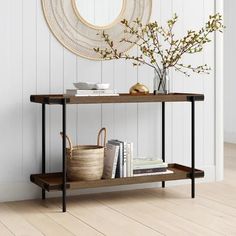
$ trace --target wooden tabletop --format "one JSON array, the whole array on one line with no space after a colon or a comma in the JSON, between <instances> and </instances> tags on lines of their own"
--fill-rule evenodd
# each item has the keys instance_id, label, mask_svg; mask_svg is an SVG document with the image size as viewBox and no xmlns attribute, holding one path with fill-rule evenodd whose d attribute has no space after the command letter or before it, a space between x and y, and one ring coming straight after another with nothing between
<instances>
[{"instance_id":1,"label":"wooden tabletop","mask_svg":"<svg viewBox=\"0 0 236 236\"><path fill-rule=\"evenodd\" d=\"M139 95L121 94L118 96L78 96L80 97L73 96L69 96L65 94L61 94L39 95L31 95L30 97L30 101L35 103L48 104L62 104L65 99L67 104L93 104L116 103L138 103L161 102L189 102L193 99L196 101L203 101L204 99L204 95L202 94L180 93L171 93L169 94L160 94L156 95L152 94L144 95Z\"/></svg>"}]
</instances>

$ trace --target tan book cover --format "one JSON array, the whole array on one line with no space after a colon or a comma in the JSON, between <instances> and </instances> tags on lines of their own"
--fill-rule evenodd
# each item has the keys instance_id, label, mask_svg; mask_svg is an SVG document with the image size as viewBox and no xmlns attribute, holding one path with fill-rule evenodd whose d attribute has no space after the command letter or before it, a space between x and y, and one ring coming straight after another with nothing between
<instances>
[{"instance_id":1,"label":"tan book cover","mask_svg":"<svg viewBox=\"0 0 236 236\"><path fill-rule=\"evenodd\" d=\"M111 144L112 143L107 143L106 145L104 157L104 166L103 175L103 179L108 179L115 178L116 169L117 167L117 163L119 152L119 146Z\"/></svg>"}]
</instances>

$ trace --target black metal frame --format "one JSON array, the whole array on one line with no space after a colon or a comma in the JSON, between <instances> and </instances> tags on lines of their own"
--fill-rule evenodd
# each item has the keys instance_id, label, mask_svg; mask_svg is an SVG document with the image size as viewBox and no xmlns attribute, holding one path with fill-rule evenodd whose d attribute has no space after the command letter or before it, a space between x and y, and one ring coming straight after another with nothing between
<instances>
[{"instance_id":1,"label":"black metal frame","mask_svg":"<svg viewBox=\"0 0 236 236\"><path fill-rule=\"evenodd\" d=\"M62 129L63 133L62 138L62 169L63 173L62 192L62 206L63 212L66 212L66 174L67 176L66 167L66 107L67 101L66 99L62 99L61 103L62 107ZM191 95L190 99L191 105L191 197L195 199L195 97ZM42 105L42 174L46 174L46 106L44 102ZM162 102L162 158L164 162L165 160L165 102ZM42 199L46 199L45 189L42 189ZM162 188L165 188L165 181L162 181Z\"/></svg>"},{"instance_id":2,"label":"black metal frame","mask_svg":"<svg viewBox=\"0 0 236 236\"><path fill-rule=\"evenodd\" d=\"M195 198L195 97L191 97L191 153L191 163L192 171L191 176L192 174L191 183L191 194L192 198Z\"/></svg>"},{"instance_id":3,"label":"black metal frame","mask_svg":"<svg viewBox=\"0 0 236 236\"><path fill-rule=\"evenodd\" d=\"M191 197L194 198L195 198L195 97L193 96L190 97L191 105ZM162 159L164 163L165 161L165 102L162 102ZM165 181L162 181L162 188L165 188Z\"/></svg>"},{"instance_id":4,"label":"black metal frame","mask_svg":"<svg viewBox=\"0 0 236 236\"><path fill-rule=\"evenodd\" d=\"M63 99L62 106L62 126L63 130L62 145L62 157L63 164L62 162L63 170L63 184L62 188L63 194L62 202L63 206L63 212L66 212L66 174L67 176L66 169L66 99Z\"/></svg>"},{"instance_id":5,"label":"black metal frame","mask_svg":"<svg viewBox=\"0 0 236 236\"><path fill-rule=\"evenodd\" d=\"M46 167L45 161L46 163L46 139L45 141L46 133L46 119L45 121L46 115L46 111L45 104L42 104L42 174L45 174L46 170L45 165ZM46 194L44 189L42 189L42 199L45 199L46 198Z\"/></svg>"},{"instance_id":6,"label":"black metal frame","mask_svg":"<svg viewBox=\"0 0 236 236\"><path fill-rule=\"evenodd\" d=\"M162 159L164 163L165 161L165 102L162 102ZM162 181L162 188L165 188L165 181Z\"/></svg>"}]
</instances>

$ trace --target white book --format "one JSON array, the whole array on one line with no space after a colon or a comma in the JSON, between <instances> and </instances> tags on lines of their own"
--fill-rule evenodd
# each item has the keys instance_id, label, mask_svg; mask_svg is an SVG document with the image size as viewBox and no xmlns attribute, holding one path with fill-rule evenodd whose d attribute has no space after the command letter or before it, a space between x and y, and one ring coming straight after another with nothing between
<instances>
[{"instance_id":1,"label":"white book","mask_svg":"<svg viewBox=\"0 0 236 236\"><path fill-rule=\"evenodd\" d=\"M133 174L133 168L132 166L133 162L132 164L133 160L132 162L133 158L133 143L127 143L127 149L126 147L127 153L127 177L131 177Z\"/></svg>"},{"instance_id":2,"label":"white book","mask_svg":"<svg viewBox=\"0 0 236 236\"><path fill-rule=\"evenodd\" d=\"M104 164L103 177L104 179L108 179L115 178L116 169L117 167L117 163L119 152L119 146L111 144L112 143L107 143L106 146L104 156Z\"/></svg>"},{"instance_id":3,"label":"white book","mask_svg":"<svg viewBox=\"0 0 236 236\"><path fill-rule=\"evenodd\" d=\"M130 175L132 178L133 174L133 167L134 153L134 145L132 141L130 144Z\"/></svg>"},{"instance_id":4,"label":"white book","mask_svg":"<svg viewBox=\"0 0 236 236\"><path fill-rule=\"evenodd\" d=\"M100 95L109 96L116 96L118 95L116 91L114 90L106 89L108 90L83 90L71 89L67 89L66 92L67 95L76 96L102 96Z\"/></svg>"},{"instance_id":5,"label":"white book","mask_svg":"<svg viewBox=\"0 0 236 236\"><path fill-rule=\"evenodd\" d=\"M78 94L76 95L70 95L68 96L82 97L90 97L88 96L95 97L99 97L104 96L102 97L107 96L119 96L119 94L88 94L82 95Z\"/></svg>"},{"instance_id":6,"label":"white book","mask_svg":"<svg viewBox=\"0 0 236 236\"><path fill-rule=\"evenodd\" d=\"M123 155L124 163L124 167L123 172L124 170L124 175L122 176L127 177L128 177L127 168L127 163L128 165L127 160L127 142L123 142Z\"/></svg>"},{"instance_id":7,"label":"white book","mask_svg":"<svg viewBox=\"0 0 236 236\"><path fill-rule=\"evenodd\" d=\"M130 177L131 176L130 169L131 160L130 159L130 143L127 143L126 147L127 159L127 177Z\"/></svg>"},{"instance_id":8,"label":"white book","mask_svg":"<svg viewBox=\"0 0 236 236\"><path fill-rule=\"evenodd\" d=\"M148 164L146 165L155 164L162 164L163 162L163 160L161 159L155 159L144 157L138 157L140 158L135 158L134 161L135 164L141 164L143 165Z\"/></svg>"},{"instance_id":9,"label":"white book","mask_svg":"<svg viewBox=\"0 0 236 236\"><path fill-rule=\"evenodd\" d=\"M168 170L161 172L147 173L137 174L133 174L134 177L142 176L157 175L170 174L174 173L174 172L170 170Z\"/></svg>"},{"instance_id":10,"label":"white book","mask_svg":"<svg viewBox=\"0 0 236 236\"><path fill-rule=\"evenodd\" d=\"M148 164L144 165L146 164L138 164L134 163L133 168L134 169L145 169L160 168L166 168L168 167L168 163L154 164L146 165Z\"/></svg>"}]
</instances>

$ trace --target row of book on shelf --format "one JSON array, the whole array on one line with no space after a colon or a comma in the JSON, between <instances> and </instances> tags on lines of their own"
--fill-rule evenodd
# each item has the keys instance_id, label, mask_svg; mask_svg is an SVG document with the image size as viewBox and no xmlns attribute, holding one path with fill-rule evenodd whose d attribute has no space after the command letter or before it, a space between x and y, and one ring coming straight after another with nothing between
<instances>
[{"instance_id":1,"label":"row of book on shelf","mask_svg":"<svg viewBox=\"0 0 236 236\"><path fill-rule=\"evenodd\" d=\"M109 140L106 145L104 159L104 164L103 179L119 178L128 177L139 176L154 175L163 174L167 174L174 173L170 170L168 170L168 164L164 162L160 159L144 158L134 158L134 147L132 141L131 143L118 140Z\"/></svg>"}]
</instances>

